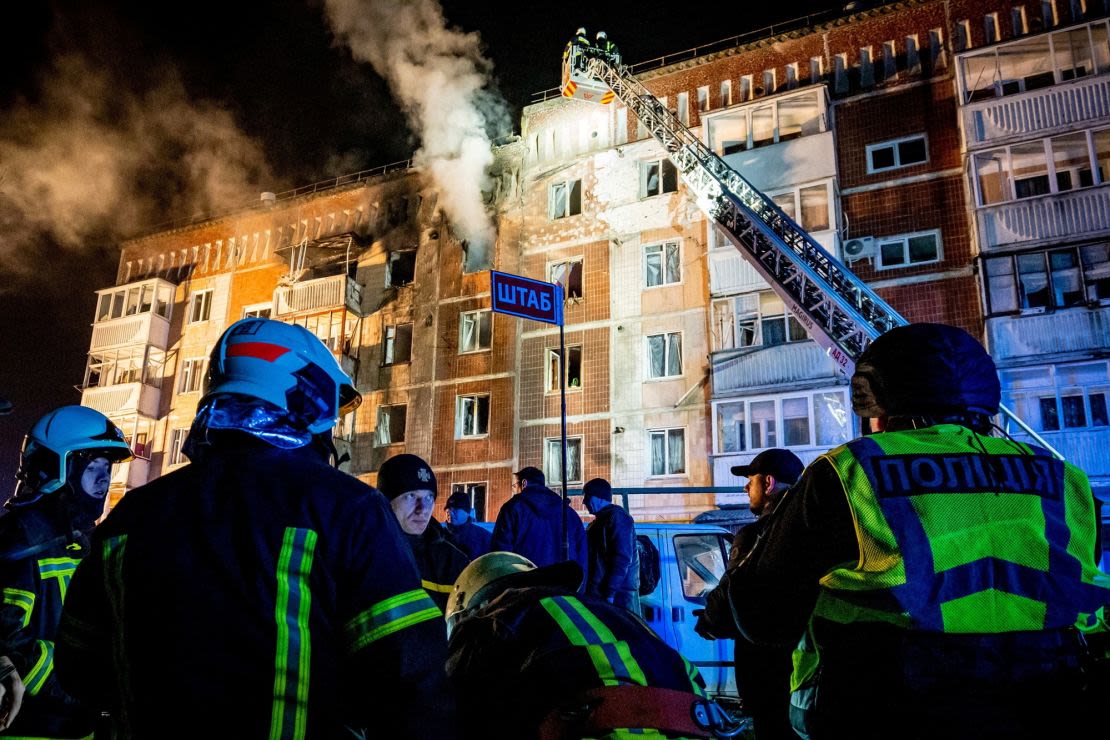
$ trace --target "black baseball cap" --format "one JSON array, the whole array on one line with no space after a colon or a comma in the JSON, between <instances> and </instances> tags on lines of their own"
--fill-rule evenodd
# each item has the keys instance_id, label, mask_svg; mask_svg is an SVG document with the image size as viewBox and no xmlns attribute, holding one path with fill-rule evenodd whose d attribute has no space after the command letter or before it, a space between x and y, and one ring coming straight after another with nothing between
<instances>
[{"instance_id":1,"label":"black baseball cap","mask_svg":"<svg viewBox=\"0 0 1110 740\"><path fill-rule=\"evenodd\" d=\"M778 481L791 485L797 482L803 471L804 465L800 459L792 452L785 449L773 448L761 452L747 465L735 466L730 469L734 475L749 477L756 474L765 474L774 476Z\"/></svg>"},{"instance_id":2,"label":"black baseball cap","mask_svg":"<svg viewBox=\"0 0 1110 740\"><path fill-rule=\"evenodd\" d=\"M469 511L471 508L471 498L469 494L464 491L456 491L447 499L446 506L447 509L461 509Z\"/></svg>"}]
</instances>

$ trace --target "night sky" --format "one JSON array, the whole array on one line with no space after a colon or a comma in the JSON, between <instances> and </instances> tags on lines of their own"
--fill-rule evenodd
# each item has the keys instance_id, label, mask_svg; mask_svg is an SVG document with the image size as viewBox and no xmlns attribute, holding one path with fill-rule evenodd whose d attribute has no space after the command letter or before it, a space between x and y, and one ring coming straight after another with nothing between
<instances>
[{"instance_id":1,"label":"night sky","mask_svg":"<svg viewBox=\"0 0 1110 740\"><path fill-rule=\"evenodd\" d=\"M46 121L46 92L59 59L74 57L112 82L97 94L106 98L110 116L113 96L141 95L169 75L179 79L185 100L226 109L240 132L257 141L270 175L227 206L252 201L261 190L280 190L407 158L417 146L387 87L369 66L352 60L348 51L335 45L319 0L275 0L268 3L198 0L187 3L119 2L25 2L3 3L0 24L6 31L0 50L0 123L18 110L32 121L39 112ZM0 395L15 403L15 412L0 418L0 501L11 491L21 437L37 417L56 406L79 401L96 291L114 283L119 241L182 214L167 209L143 213L123 226L107 221L83 237L78 247L60 248L47 233L0 250ZM646 60L840 5L845 1L812 0L778 3L722 3L580 2L493 2L446 0L441 3L449 24L480 34L494 67L494 82L512 109L517 129L520 110L534 92L557 85L562 48L577 25L606 30L629 62ZM127 187L146 192L175 177L176 159L149 162ZM14 186L8 163L0 155L0 199ZM15 136L0 125L0 154L4 136ZM15 259L31 268L11 269Z\"/></svg>"}]
</instances>

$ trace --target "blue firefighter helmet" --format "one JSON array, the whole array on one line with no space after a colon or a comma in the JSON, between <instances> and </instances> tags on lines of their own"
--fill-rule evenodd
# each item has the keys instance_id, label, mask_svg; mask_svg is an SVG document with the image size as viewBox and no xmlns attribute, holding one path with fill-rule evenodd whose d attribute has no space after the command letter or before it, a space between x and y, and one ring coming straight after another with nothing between
<instances>
[{"instance_id":1,"label":"blue firefighter helmet","mask_svg":"<svg viewBox=\"0 0 1110 740\"><path fill-rule=\"evenodd\" d=\"M93 409L77 405L67 405L49 412L36 422L24 438L17 476L16 497L23 500L56 491L66 483L76 456L82 454L88 457L104 457L113 463L132 459L132 453L121 430L103 414Z\"/></svg>"},{"instance_id":2,"label":"blue firefighter helmet","mask_svg":"<svg viewBox=\"0 0 1110 740\"><path fill-rule=\"evenodd\" d=\"M316 336L303 327L263 318L249 318L238 321L227 329L217 342L211 354L205 392L201 405L218 394L235 394L262 400L284 412L288 418L313 434L327 432L340 416L352 411L362 400L351 379L341 368L334 356Z\"/></svg>"}]
</instances>

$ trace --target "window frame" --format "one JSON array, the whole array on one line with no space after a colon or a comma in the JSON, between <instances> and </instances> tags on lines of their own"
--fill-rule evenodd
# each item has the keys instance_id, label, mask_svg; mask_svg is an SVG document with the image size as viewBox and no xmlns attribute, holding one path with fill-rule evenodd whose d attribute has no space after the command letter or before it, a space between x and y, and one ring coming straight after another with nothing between
<instances>
[{"instance_id":1,"label":"window frame","mask_svg":"<svg viewBox=\"0 0 1110 740\"><path fill-rule=\"evenodd\" d=\"M207 357L193 357L182 359L178 374L177 395L183 395L200 393L203 389L208 359Z\"/></svg>"},{"instance_id":2,"label":"window frame","mask_svg":"<svg viewBox=\"0 0 1110 740\"><path fill-rule=\"evenodd\" d=\"M894 270L933 264L942 262L944 257L943 244L940 229L933 229L881 237L875 236L876 250L875 270ZM933 259L914 262L910 261L909 240L932 235L934 239L936 253ZM898 241L902 242L902 253L905 261L901 263L888 265L884 263L882 247L886 244L891 244Z\"/></svg>"},{"instance_id":3,"label":"window frame","mask_svg":"<svg viewBox=\"0 0 1110 740\"><path fill-rule=\"evenodd\" d=\"M582 344L569 344L565 346L569 357L572 361L567 363L567 373L566 388L567 392L573 392L580 391L584 384L584 376ZM556 394L560 393L559 378L554 376L553 368L558 361L559 348L546 347L544 353L544 381L545 395ZM572 386L569 371L573 361L572 351L578 351L578 385Z\"/></svg>"},{"instance_id":4,"label":"window frame","mask_svg":"<svg viewBox=\"0 0 1110 740\"><path fill-rule=\"evenodd\" d=\"M1110 184L1110 171L1104 178L1098 157L1098 150L1095 140L1097 134L1110 134L1110 127L1084 129L1042 137L974 152L969 156L969 164L976 209L996 207L1002 204L1033 200L1102 186ZM1087 161L1090 177L1090 184L1078 183L1064 190L1060 186L1060 176L1062 172L1073 172L1073 167L1058 171L1053 146L1054 140L1074 137L1078 134L1083 134L1087 149ZM1040 142L1043 150L1044 177L1047 178L1048 191L1018 197L1017 183L1033 179L1029 177L1019 178L1014 177L1013 147L1027 147ZM1001 198L989 203L985 202L979 167L979 162L988 163L992 161L1001 162L1004 166ZM1079 168L1078 173L1082 174L1083 170Z\"/></svg>"},{"instance_id":5,"label":"window frame","mask_svg":"<svg viewBox=\"0 0 1110 740\"><path fill-rule=\"evenodd\" d=\"M585 282L584 269L584 254L547 262L545 270L547 282L563 284L565 301L580 300L584 298L584 286ZM557 268L569 264L578 264L578 274L579 288L577 296L571 290L573 271L572 267L566 284L561 283L554 274Z\"/></svg>"},{"instance_id":6,"label":"window frame","mask_svg":"<svg viewBox=\"0 0 1110 740\"><path fill-rule=\"evenodd\" d=\"M583 198L582 178L574 178L549 183L548 188L547 215L550 222L583 214L582 202ZM555 202L555 190L560 187L566 188L566 197L562 215L555 215L554 208ZM577 210L574 212L573 197L575 186L577 186L578 195Z\"/></svg>"},{"instance_id":7,"label":"window frame","mask_svg":"<svg viewBox=\"0 0 1110 740\"><path fill-rule=\"evenodd\" d=\"M211 320L211 314L214 291L214 288L205 288L192 293L190 297L187 325L203 323ZM201 318L197 318L197 311L198 301L200 301L200 307Z\"/></svg>"},{"instance_id":8,"label":"window frame","mask_svg":"<svg viewBox=\"0 0 1110 740\"><path fill-rule=\"evenodd\" d=\"M173 428L170 433L170 443L167 453L167 462L169 467L175 467L189 462L188 458L184 456L183 447L189 432L189 427Z\"/></svg>"},{"instance_id":9,"label":"window frame","mask_svg":"<svg viewBox=\"0 0 1110 740\"><path fill-rule=\"evenodd\" d=\"M1099 281L1088 275L1083 262L1083 249L1106 246L1105 241L1072 246L1044 247L998 255L982 254L981 276L985 318L1027 315L1084 308L1094 305L1110 305L1110 286L1105 297L1092 298L1090 294ZM1050 253L1072 251L1078 275L1082 300L1072 305L1060 305L1053 300L1052 305L1040 306L1023 306L1023 294L1018 259L1029 255L1041 255L1045 270L1047 294L1054 299L1057 293L1053 280L1056 273L1051 266ZM1010 297L1015 308L1011 310L995 310L995 291L991 284L991 277L1010 277ZM989 263L1001 263L1009 261L1010 271L992 274ZM1104 263L1110 271L1110 258Z\"/></svg>"},{"instance_id":10,"label":"window frame","mask_svg":"<svg viewBox=\"0 0 1110 740\"><path fill-rule=\"evenodd\" d=\"M484 522L488 511L488 503L489 487L488 480L476 481L454 482L451 485L451 495L453 496L457 493L462 493L466 495L470 498L471 504L470 510L472 513L473 521L480 522ZM481 487L481 508L475 504L479 500L476 489Z\"/></svg>"},{"instance_id":11,"label":"window frame","mask_svg":"<svg viewBox=\"0 0 1110 740\"><path fill-rule=\"evenodd\" d=\"M563 485L561 479L561 460L558 455L551 454L552 444L558 450L561 446L561 437L545 437L543 451L543 468L548 486ZM584 471L584 461L582 453L584 441L584 435L567 435L567 446L568 472L573 470L573 466L569 463L573 456L571 450L576 448L578 465L577 469L578 477L565 482L567 486L583 483L585 478Z\"/></svg>"},{"instance_id":12,"label":"window frame","mask_svg":"<svg viewBox=\"0 0 1110 740\"><path fill-rule=\"evenodd\" d=\"M387 288L402 288L412 286L415 282L417 272L416 267L417 253L417 249L399 249L390 252L387 259L386 280L385 284ZM407 258L411 254L412 264L412 271L411 278L407 281L397 282L394 278L394 262L400 262L402 258Z\"/></svg>"},{"instance_id":13,"label":"window frame","mask_svg":"<svg viewBox=\"0 0 1110 740\"><path fill-rule=\"evenodd\" d=\"M676 166L666 155L653 159L640 160L638 169L639 179L639 199L643 200L679 192L681 184L681 179ZM656 164L659 168L659 193L648 193L648 176L649 168ZM675 186L674 190L666 190L667 178L666 171L668 167L674 171L674 180Z\"/></svg>"},{"instance_id":14,"label":"window frame","mask_svg":"<svg viewBox=\"0 0 1110 740\"><path fill-rule=\"evenodd\" d=\"M1019 409L1026 407L1022 417L1039 433L1051 434L1056 433L1065 434L1078 431L1106 429L1110 428L1110 408L1110 368L1106 359L1088 359L1080 361L1000 370L1003 402L1012 408ZM1061 382L1068 380L1060 377L1063 371L1087 365L1102 365L1104 379L1088 382ZM1064 412L1064 399L1081 396L1083 401L1084 425L1069 425L1065 423L1067 416ZM1045 370L1049 383L1014 388L1010 376L1019 372L1027 373L1034 370ZM1102 396L1102 412L1106 423L1094 424L1091 395ZM1052 406L1056 423L1055 428L1046 428L1043 415L1044 401L1053 400ZM1036 414L1028 413L1031 406L1036 406Z\"/></svg>"},{"instance_id":15,"label":"window frame","mask_svg":"<svg viewBox=\"0 0 1110 740\"><path fill-rule=\"evenodd\" d=\"M793 197L794 204L793 206L794 214L787 213L796 224L809 233L820 233L835 230L834 193L832 189L832 180L823 180L798 185L788 188L766 192L766 197L782 207L775 198L791 193ZM823 187L825 191L825 213L827 224L824 228L811 228L807 218L799 218L806 216L803 207L802 192Z\"/></svg>"},{"instance_id":16,"label":"window frame","mask_svg":"<svg viewBox=\"0 0 1110 740\"><path fill-rule=\"evenodd\" d=\"M927 132L914 134L866 145L865 150L866 168L867 174L878 174L904 168L929 164L930 160ZM924 146L925 156L923 160L906 163L901 162L901 155L900 144L921 140ZM893 151L894 164L882 167L875 167L873 155L876 151L890 147Z\"/></svg>"},{"instance_id":17,"label":"window frame","mask_svg":"<svg viewBox=\"0 0 1110 740\"><path fill-rule=\"evenodd\" d=\"M272 314L272 302L265 302L263 303L250 304L243 306L241 318L271 318ZM267 315L261 316L260 311L265 311Z\"/></svg>"},{"instance_id":18,"label":"window frame","mask_svg":"<svg viewBox=\"0 0 1110 740\"><path fill-rule=\"evenodd\" d=\"M374 432L374 447L382 447L404 443L407 436L407 403L378 404L376 411L376 424ZM394 439L392 434L393 422L393 412L396 408L401 410L402 415L400 424L401 430L399 439ZM388 441L382 439L383 422L385 422L385 428L388 432L390 437Z\"/></svg>"},{"instance_id":19,"label":"window frame","mask_svg":"<svg viewBox=\"0 0 1110 740\"><path fill-rule=\"evenodd\" d=\"M412 321L385 325L382 335L382 366L387 367L411 363L414 326ZM390 357L390 353L396 355L397 339L398 330L408 326L408 354L403 360Z\"/></svg>"},{"instance_id":20,"label":"window frame","mask_svg":"<svg viewBox=\"0 0 1110 740\"><path fill-rule=\"evenodd\" d=\"M460 311L458 322L458 355L473 354L491 351L492 345L492 338L494 326L494 318L492 310L488 308L484 308L467 311ZM481 345L482 330L481 329L482 319L479 317L477 331L475 335L476 339L476 345L474 348L464 349L463 344L463 334L464 318L468 316L479 315L483 314L488 317L488 345L484 346Z\"/></svg>"},{"instance_id":21,"label":"window frame","mask_svg":"<svg viewBox=\"0 0 1110 740\"><path fill-rule=\"evenodd\" d=\"M491 413L491 393L470 393L456 395L455 414L455 440L479 439L488 437L489 433ZM463 429L464 422L463 409L464 404L468 402L474 402L476 410L474 417L476 430L481 428L479 409L483 408L480 402L483 397L486 401L485 406L486 411L485 430L481 431L468 432Z\"/></svg>"},{"instance_id":22,"label":"window frame","mask_svg":"<svg viewBox=\"0 0 1110 740\"><path fill-rule=\"evenodd\" d=\"M647 290L684 284L683 257L683 242L681 238L672 239L649 243L642 246L643 268L643 289ZM649 283L648 254L648 249L659 248L661 282L654 284ZM677 253L678 277L672 280L667 279L668 274L667 247L672 245L676 248Z\"/></svg>"},{"instance_id":23,"label":"window frame","mask_svg":"<svg viewBox=\"0 0 1110 740\"><path fill-rule=\"evenodd\" d=\"M760 98L757 103L750 100L726 113L716 113L701 123L707 126L705 138L708 146L720 156L728 156L826 132L828 128L828 107L826 97L819 86L809 85L767 98ZM804 127L795 134L783 134L780 110L783 104L811 97L815 98L815 110L816 130L805 134ZM727 153L722 142L714 141L714 125L738 118L742 116L745 135L742 145L734 145ZM771 139L755 139L753 113L771 107Z\"/></svg>"},{"instance_id":24,"label":"window frame","mask_svg":"<svg viewBox=\"0 0 1110 740\"><path fill-rule=\"evenodd\" d=\"M764 450L778 447L790 449L829 449L850 440L858 426L855 415L852 411L850 395L846 386L829 386L821 388L748 396L742 396L714 399L711 404L711 455L725 456L760 452ZM817 416L816 395L839 394L841 407L846 414L845 423L834 441L827 445L819 442ZM783 411L783 402L805 397L807 404L807 421L809 442L805 444L786 445L786 418ZM742 404L743 420L743 434L737 449L728 450L724 449L720 418L720 406ZM752 447L752 404L774 402L774 440L770 441L761 429L761 441L768 444L758 447Z\"/></svg>"},{"instance_id":25,"label":"window frame","mask_svg":"<svg viewBox=\"0 0 1110 740\"><path fill-rule=\"evenodd\" d=\"M731 352L736 350L763 349L790 344L797 344L812 339L784 301L779 300L783 303L783 313L763 313L763 296L768 295L777 296L773 290L751 292L713 299L710 306L711 324L710 330L711 352ZM784 342L772 344L765 343L763 328L766 322L777 320L780 316L783 321ZM738 344L737 316L754 316L753 342L749 344ZM717 324L717 306L721 304L730 304L729 313L731 318L732 346L725 346L723 331L724 327ZM756 305L754 312L749 310L737 311L737 302L755 297ZM801 330L802 338L793 339L791 329L796 326Z\"/></svg>"},{"instance_id":26,"label":"window frame","mask_svg":"<svg viewBox=\"0 0 1110 740\"><path fill-rule=\"evenodd\" d=\"M645 366L646 370L644 381L649 382L674 380L685 376L684 358L684 330L678 330L644 335ZM656 376L651 375L651 355L650 340L655 337L663 337L664 353L663 359L664 375ZM679 366L680 372L676 374L666 374L670 366L670 351L671 343L668 339L672 336L679 336Z\"/></svg>"},{"instance_id":27,"label":"window frame","mask_svg":"<svg viewBox=\"0 0 1110 740\"><path fill-rule=\"evenodd\" d=\"M645 430L648 442L647 446L648 462L647 467L648 473L647 478L652 479L684 477L689 477L689 462L690 458L685 426L680 427L668 427L652 428ZM682 469L678 471L672 471L669 440L672 432L681 432L683 450ZM662 435L664 455L663 465L665 473L655 473L653 466L654 461L652 456L653 438L657 435Z\"/></svg>"}]
</instances>

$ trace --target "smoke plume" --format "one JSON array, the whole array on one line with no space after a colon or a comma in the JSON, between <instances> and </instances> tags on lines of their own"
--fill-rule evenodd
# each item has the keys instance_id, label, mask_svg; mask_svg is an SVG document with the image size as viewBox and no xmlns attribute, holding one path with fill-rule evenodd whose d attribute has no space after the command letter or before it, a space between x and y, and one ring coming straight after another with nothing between
<instances>
[{"instance_id":1,"label":"smoke plume","mask_svg":"<svg viewBox=\"0 0 1110 740\"><path fill-rule=\"evenodd\" d=\"M468 261L486 262L496 234L483 200L482 192L491 188L488 170L494 159L488 131L508 130L508 107L489 87L492 64L482 56L479 35L448 28L439 3L435 0L326 0L327 13L337 37L349 46L355 59L369 62L388 84L420 140L414 162L429 175L439 194L439 200L456 233L469 243Z\"/></svg>"},{"instance_id":2,"label":"smoke plume","mask_svg":"<svg viewBox=\"0 0 1110 740\"><path fill-rule=\"evenodd\" d=\"M215 211L242 203L272 178L259 145L240 131L230 113L214 104L191 102L179 79L170 71L142 92L131 90L115 74L93 66L80 54L59 55L46 73L37 99L19 101L0 118L0 226L5 236L0 242L0 271L26 278L42 269L41 250L59 248L77 253L114 242L174 217Z\"/></svg>"}]
</instances>

